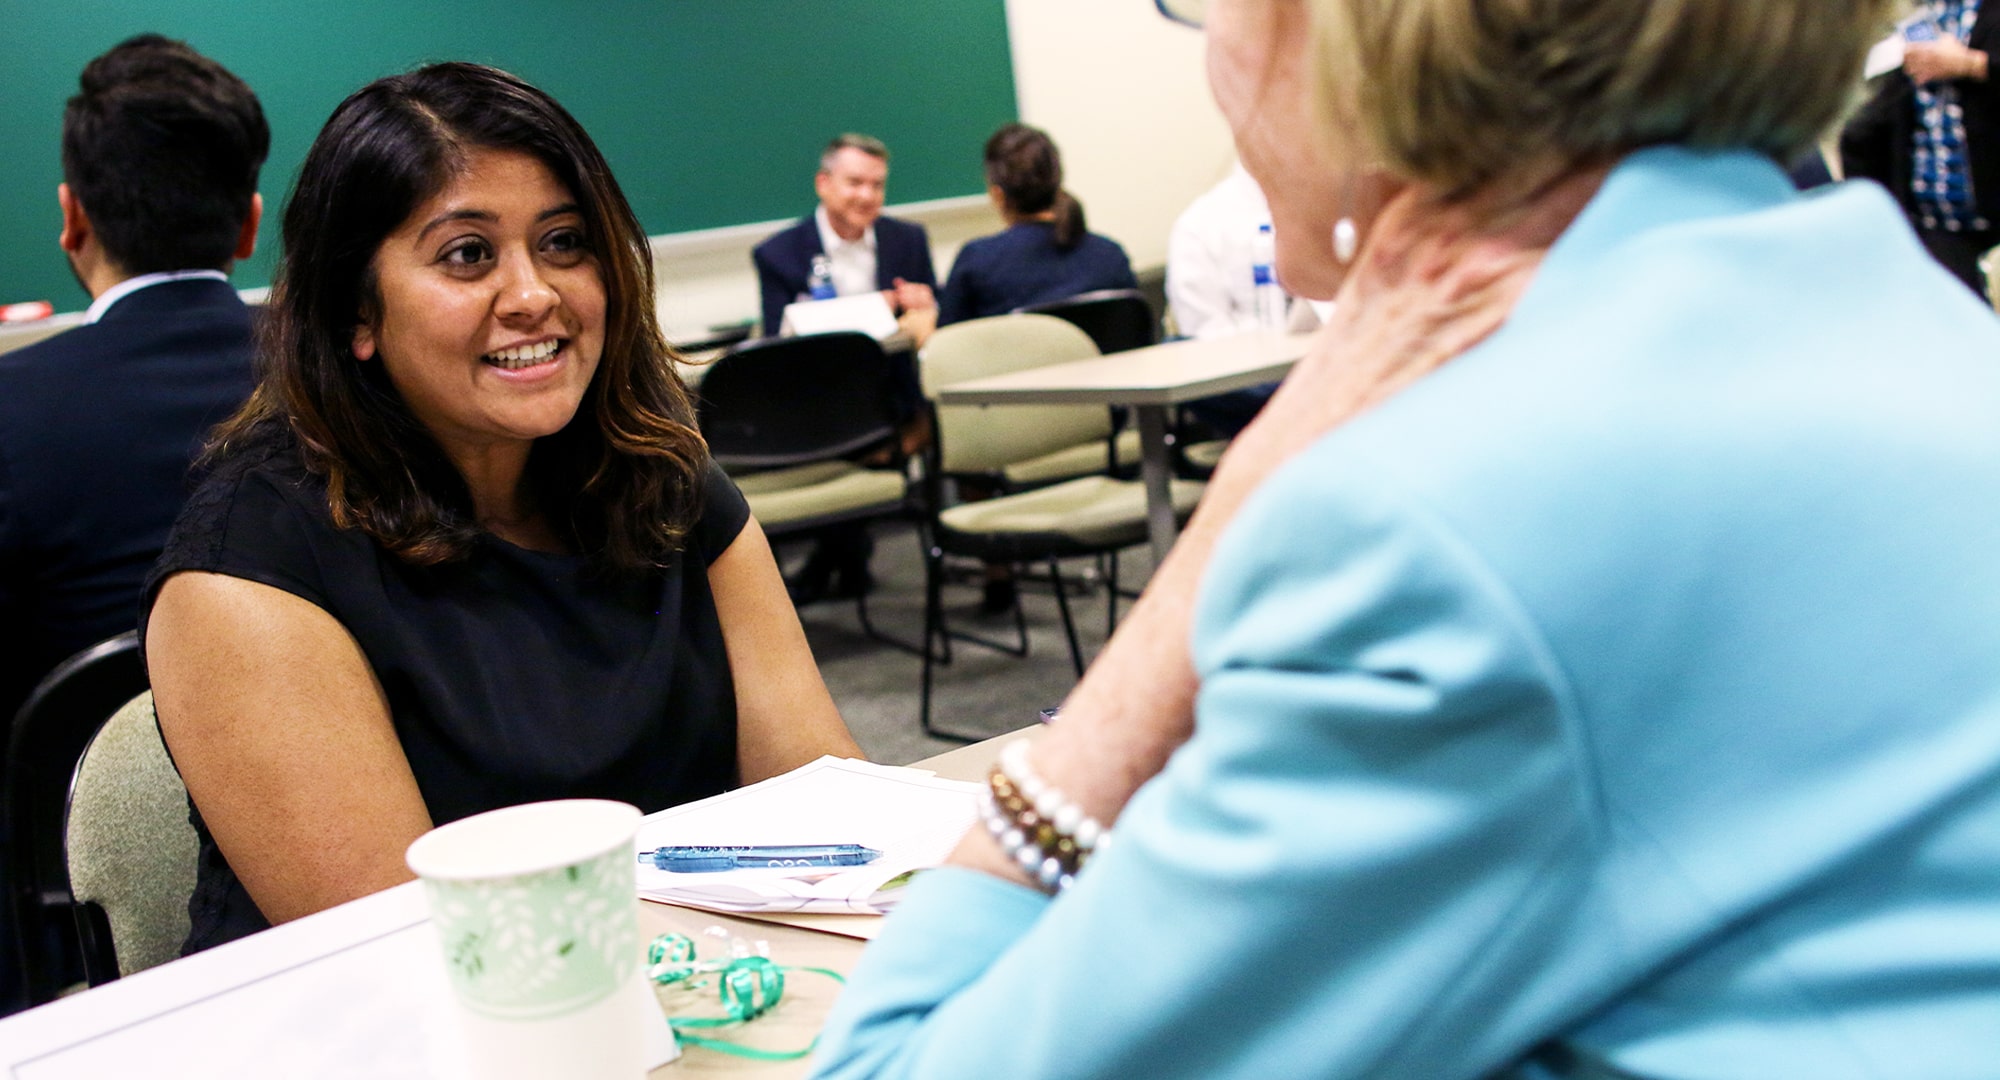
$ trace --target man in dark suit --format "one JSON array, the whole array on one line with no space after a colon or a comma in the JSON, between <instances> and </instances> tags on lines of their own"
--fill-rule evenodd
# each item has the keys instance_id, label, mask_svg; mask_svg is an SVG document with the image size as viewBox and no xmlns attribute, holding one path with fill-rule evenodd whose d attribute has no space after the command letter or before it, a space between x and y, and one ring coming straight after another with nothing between
<instances>
[{"instance_id":1,"label":"man in dark suit","mask_svg":"<svg viewBox=\"0 0 2000 1080\"><path fill-rule=\"evenodd\" d=\"M764 334L779 334L786 305L811 296L815 260L823 260L835 296L881 291L896 314L903 333L919 345L936 326L935 276L926 229L919 224L882 215L890 157L884 144L870 136L849 133L838 136L823 151L814 185L820 203L813 213L762 242L752 252L760 283ZM866 565L873 545L863 524L828 528L802 570L787 582L794 603L805 604L826 597L857 597L872 584ZM925 443L930 428L922 408L912 356L900 365L899 410L903 415L901 452L912 453Z\"/></svg>"},{"instance_id":2,"label":"man in dark suit","mask_svg":"<svg viewBox=\"0 0 2000 1080\"><path fill-rule=\"evenodd\" d=\"M71 653L135 627L142 584L188 491L187 471L208 430L238 406L251 390L251 316L225 277L235 260L250 255L262 211L256 182L269 145L269 129L257 98L241 79L182 43L147 34L124 42L87 64L63 118L60 246L92 300L85 325L0 357L0 717L10 718L39 679Z\"/></svg>"},{"instance_id":3,"label":"man in dark suit","mask_svg":"<svg viewBox=\"0 0 2000 1080\"><path fill-rule=\"evenodd\" d=\"M234 260L250 255L262 209L256 183L269 146L269 130L256 95L232 73L180 42L145 34L119 45L87 64L63 117L60 246L93 302L84 325L0 357L0 720L10 720L38 681L65 657L136 626L141 588L188 490L185 474L207 431L242 402L251 388L251 316L225 277ZM0 905L0 1013L20 1004L12 920ZM58 942L25 941L34 962L59 969L76 961Z\"/></svg>"},{"instance_id":4,"label":"man in dark suit","mask_svg":"<svg viewBox=\"0 0 2000 1080\"><path fill-rule=\"evenodd\" d=\"M811 296L810 281L815 257L826 255L836 295L855 295L875 289L883 292L907 330L920 339L935 323L935 277L926 230L922 225L882 215L890 157L881 141L865 135L845 134L836 137L823 152L814 185L820 204L813 213L758 245L752 252L760 283L764 335L777 335L786 305Z\"/></svg>"}]
</instances>

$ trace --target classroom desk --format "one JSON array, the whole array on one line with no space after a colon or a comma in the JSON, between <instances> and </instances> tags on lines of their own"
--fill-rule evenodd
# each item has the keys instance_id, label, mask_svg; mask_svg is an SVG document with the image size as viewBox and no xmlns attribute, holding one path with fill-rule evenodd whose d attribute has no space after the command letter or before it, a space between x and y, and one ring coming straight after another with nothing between
<instances>
[{"instance_id":1,"label":"classroom desk","mask_svg":"<svg viewBox=\"0 0 2000 1080\"><path fill-rule=\"evenodd\" d=\"M1094 358L1010 372L944 387L938 393L939 403L958 405L1052 404L1095 404L1131 407L1136 418L1142 446L1142 478L1146 493L1149 535L1156 563L1165 557L1179 531L1169 493L1171 465L1167 440L1168 409L1183 403L1276 380L1305 354L1312 335L1259 333L1225 338L1175 341Z\"/></svg>"},{"instance_id":2,"label":"classroom desk","mask_svg":"<svg viewBox=\"0 0 2000 1080\"><path fill-rule=\"evenodd\" d=\"M283 1010L261 1019L216 1004L325 952L328 937L355 953L409 925L422 900L413 882L241 941L0 1020L0 1077L14 1080L85 1075L176 1076L254 1074L229 1070L228 1061L257 1060L257 1049L286 1043L286 1024L338 1032L344 1020L338 1015ZM819 966L846 973L853 967L865 943L855 938L636 900L645 939L666 931L684 932L709 949L703 932L717 925L742 938L768 942L773 960L788 966ZM810 1043L840 989L831 979L803 973L788 976L781 1006L752 1023L720 1034L745 1046L792 1050ZM804 1077L807 1061L760 1062L686 1045L680 1059L651 1073L662 1080L723 1074L776 1078ZM982 781L1002 744L1024 733L1017 732L944 753L916 764L951 779ZM121 1050L117 1073L73 1064L95 1044L122 1040L149 1052L143 1060ZM362 996L368 989L367 975L315 964L324 979ZM171 1027L173 1046L154 1050L141 1028ZM302 1063L291 1075L348 1075L321 1062ZM430 1077L420 1061L401 1060L397 1076ZM300 927L317 921L317 941L308 947ZM423 949L436 945L427 927L418 926ZM200 1061L189 1063L191 1047L199 1047ZM389 1033L411 1043L411 1031Z\"/></svg>"}]
</instances>

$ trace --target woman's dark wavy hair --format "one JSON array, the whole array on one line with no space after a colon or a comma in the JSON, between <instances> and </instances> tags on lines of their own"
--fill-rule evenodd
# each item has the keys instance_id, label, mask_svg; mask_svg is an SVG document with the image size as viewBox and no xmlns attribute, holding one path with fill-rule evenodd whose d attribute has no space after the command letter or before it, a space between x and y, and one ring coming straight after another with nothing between
<instances>
[{"instance_id":1,"label":"woman's dark wavy hair","mask_svg":"<svg viewBox=\"0 0 2000 1080\"><path fill-rule=\"evenodd\" d=\"M987 182L999 190L1009 209L1019 216L1030 216L1054 209L1054 241L1060 250L1074 249L1088 231L1081 204L1062 187L1063 173L1059 151L1045 131L1021 123L1007 123L990 136L984 147L984 166Z\"/></svg>"},{"instance_id":2,"label":"woman's dark wavy hair","mask_svg":"<svg viewBox=\"0 0 2000 1080\"><path fill-rule=\"evenodd\" d=\"M281 261L260 333L258 386L247 404L217 431L207 451L211 466L289 429L310 472L324 480L333 522L359 528L407 562L426 566L462 558L480 532L463 479L390 383L382 364L358 362L350 349L357 326L376 317L380 302L372 261L382 241L466 166L468 150L522 151L543 162L576 199L607 296L603 355L576 415L562 430L535 442L527 472L536 504L559 534L601 569L634 570L664 564L699 516L706 447L695 426L693 406L655 319L652 257L646 236L595 144L566 110L541 91L504 71L468 63L444 63L372 82L339 105L308 152L286 208Z\"/></svg>"}]
</instances>

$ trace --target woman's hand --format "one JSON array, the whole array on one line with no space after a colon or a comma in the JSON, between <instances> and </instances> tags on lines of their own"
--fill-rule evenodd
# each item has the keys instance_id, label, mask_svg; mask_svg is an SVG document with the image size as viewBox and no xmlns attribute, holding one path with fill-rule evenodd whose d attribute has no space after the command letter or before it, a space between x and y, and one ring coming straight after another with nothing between
<instances>
[{"instance_id":1,"label":"woman's hand","mask_svg":"<svg viewBox=\"0 0 2000 1080\"><path fill-rule=\"evenodd\" d=\"M1943 38L1933 41L1915 42L1905 45L1903 65L1905 71L1913 81L1920 85L1941 81L1966 78L1984 81L1987 75L1987 54L1971 49L1954 39Z\"/></svg>"},{"instance_id":2,"label":"woman's hand","mask_svg":"<svg viewBox=\"0 0 2000 1080\"><path fill-rule=\"evenodd\" d=\"M1595 192L1607 169L1594 167L1565 177L1525 204L1500 211L1481 199L1447 205L1411 187L1389 196L1337 298L1333 316L1254 422L1231 443L1204 495L1201 505L1131 612L1064 704L1062 718L1035 744L1034 765L1040 774L1108 826L1134 791L1154 775L1193 729L1193 704L1198 684L1189 653L1192 614L1200 578L1217 540L1247 497L1280 465L1330 431L1477 344L1501 325L1528 284L1546 251ZM955 852L953 861L1026 882L981 829L972 831Z\"/></svg>"}]
</instances>

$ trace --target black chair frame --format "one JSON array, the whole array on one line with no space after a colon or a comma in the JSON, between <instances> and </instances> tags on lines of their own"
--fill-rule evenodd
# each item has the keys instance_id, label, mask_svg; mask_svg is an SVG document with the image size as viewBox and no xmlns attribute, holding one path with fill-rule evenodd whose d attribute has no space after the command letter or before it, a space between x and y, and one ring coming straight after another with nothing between
<instances>
[{"instance_id":1,"label":"black chair frame","mask_svg":"<svg viewBox=\"0 0 2000 1080\"><path fill-rule=\"evenodd\" d=\"M1016 309L1017 313L1044 314L1064 319L1085 332L1098 347L1100 354L1110 354L1157 344L1160 337L1160 316L1140 289L1109 289L1094 291ZM1110 409L1112 420L1110 461L1113 474L1127 479L1137 475L1138 462L1121 464L1116 457L1116 438L1129 424L1129 410L1115 406Z\"/></svg>"},{"instance_id":2,"label":"black chair frame","mask_svg":"<svg viewBox=\"0 0 2000 1080\"><path fill-rule=\"evenodd\" d=\"M75 654L44 678L12 720L4 772L7 891L22 965L23 1005L33 1006L54 999L77 970L95 987L118 976L108 921L96 904L78 904L71 889L64 835L70 794L80 758L100 728L121 707L149 687L137 634L129 631Z\"/></svg>"},{"instance_id":3,"label":"black chair frame","mask_svg":"<svg viewBox=\"0 0 2000 1080\"><path fill-rule=\"evenodd\" d=\"M1095 291L1017 309L1019 313L1045 314L1061 318L1077 326L1090 336L1102 354L1110 354L1156 344L1160 335L1159 319L1144 295L1139 289L1112 289Z\"/></svg>"},{"instance_id":4,"label":"black chair frame","mask_svg":"<svg viewBox=\"0 0 2000 1080\"><path fill-rule=\"evenodd\" d=\"M899 436L896 394L901 381L896 363L874 339L856 331L745 341L717 359L703 377L697 397L698 422L715 460L731 473L742 474L859 457L888 448L893 459ZM825 515L765 528L770 539L803 538L828 526L916 514L908 497L891 514L869 511ZM911 653L921 653L920 647L877 629L870 618L865 590L855 601L861 630L871 639Z\"/></svg>"}]
</instances>

